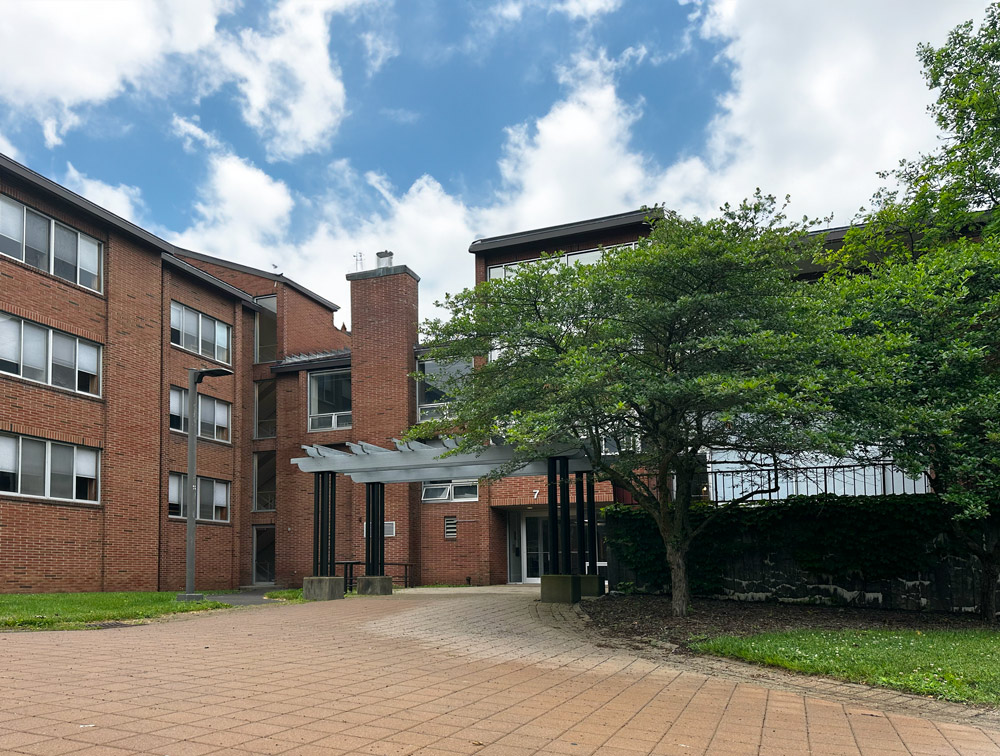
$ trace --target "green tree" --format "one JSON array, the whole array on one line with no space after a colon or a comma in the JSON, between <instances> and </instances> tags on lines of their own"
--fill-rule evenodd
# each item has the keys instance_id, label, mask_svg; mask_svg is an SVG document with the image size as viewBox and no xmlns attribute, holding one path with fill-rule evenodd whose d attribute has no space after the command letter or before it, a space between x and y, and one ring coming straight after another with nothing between
<instances>
[{"instance_id":1,"label":"green tree","mask_svg":"<svg viewBox=\"0 0 1000 756\"><path fill-rule=\"evenodd\" d=\"M826 282L838 288L854 333L896 338L887 360L893 364L894 381L851 397L842 407L843 416L853 418L855 436L915 473L927 471L935 491L959 506L954 529L982 566L980 609L985 619L996 622L996 588L1000 570L1000 386L996 331L1000 307L1000 216L996 212L1000 191L1000 8L991 4L978 32L970 21L955 28L941 49L923 45L917 50L928 85L938 93L930 111L943 133L939 148L882 175L895 181L897 188L880 190L874 197L873 208L846 237L844 248L820 257L834 266Z\"/></svg>"},{"instance_id":2,"label":"green tree","mask_svg":"<svg viewBox=\"0 0 1000 756\"><path fill-rule=\"evenodd\" d=\"M626 491L653 517L665 545L671 573L673 612L684 616L689 604L687 562L693 539L712 517L693 525L690 510L701 494L698 483L707 450L774 466L779 456L837 447L839 435L825 422L833 395L849 388L855 377L839 367L858 340L839 334L819 294L824 290L798 281L796 263L820 241L807 235L803 224L789 223L771 197L757 195L753 201L724 209L719 219L702 221L667 212L653 226L651 236L633 248L608 249L599 263L567 266L554 257L520 267L515 277L489 281L444 300L451 317L424 325L432 359L448 363L476 360L476 368L441 387L454 397L447 419L420 425L410 433L417 437L451 431L463 436L458 451L475 451L497 437L514 448L515 460L497 475L570 444L582 445L599 475ZM604 439L612 439L621 453L601 455Z\"/></svg>"}]
</instances>

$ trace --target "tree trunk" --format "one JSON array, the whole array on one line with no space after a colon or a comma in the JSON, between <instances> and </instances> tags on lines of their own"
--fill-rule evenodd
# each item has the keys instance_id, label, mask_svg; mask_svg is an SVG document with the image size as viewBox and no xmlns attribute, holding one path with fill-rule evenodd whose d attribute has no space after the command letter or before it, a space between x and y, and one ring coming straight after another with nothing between
<instances>
[{"instance_id":1,"label":"tree trunk","mask_svg":"<svg viewBox=\"0 0 1000 756\"><path fill-rule=\"evenodd\" d=\"M671 607L673 617L683 617L687 615L690 603L690 592L687 573L687 547L679 548L671 543L667 543L667 557L671 572L671 582L672 598Z\"/></svg>"},{"instance_id":2,"label":"tree trunk","mask_svg":"<svg viewBox=\"0 0 1000 756\"><path fill-rule=\"evenodd\" d=\"M981 616L987 623L997 625L997 583L1000 578L1000 566L991 554L986 558L980 557L982 575L980 605Z\"/></svg>"}]
</instances>

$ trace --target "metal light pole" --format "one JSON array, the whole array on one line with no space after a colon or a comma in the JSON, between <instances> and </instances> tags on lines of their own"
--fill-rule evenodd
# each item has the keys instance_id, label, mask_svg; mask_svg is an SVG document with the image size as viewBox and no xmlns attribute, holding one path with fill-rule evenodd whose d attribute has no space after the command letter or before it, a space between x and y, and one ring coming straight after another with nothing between
<instances>
[{"instance_id":1,"label":"metal light pole","mask_svg":"<svg viewBox=\"0 0 1000 756\"><path fill-rule=\"evenodd\" d=\"M234 374L232 370L222 368L206 369L188 368L188 408L187 489L183 496L187 506L186 527L186 593L178 594L177 601L200 601L204 599L204 594L195 593L195 550L196 520L198 503L197 494L197 438L199 427L199 418L197 386L206 377L225 376Z\"/></svg>"}]
</instances>

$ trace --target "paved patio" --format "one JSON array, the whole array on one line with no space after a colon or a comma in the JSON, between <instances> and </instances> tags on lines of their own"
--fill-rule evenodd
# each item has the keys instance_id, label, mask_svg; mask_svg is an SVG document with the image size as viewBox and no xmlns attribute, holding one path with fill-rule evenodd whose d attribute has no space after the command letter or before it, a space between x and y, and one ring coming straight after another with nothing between
<instances>
[{"instance_id":1,"label":"paved patio","mask_svg":"<svg viewBox=\"0 0 1000 756\"><path fill-rule=\"evenodd\" d=\"M260 606L163 621L144 626L79 632L0 634L0 753L86 756L238 754L335 754L527 756L531 754L596 754L618 756L645 754L1000 754L1000 730L973 724L980 712L943 707L938 721L910 715L904 700L877 709L878 695L850 702L850 688L837 687L813 696L769 679L751 683L721 666L710 674L591 643L576 611L537 604L537 591L503 588L494 590L415 590L401 596L288 606Z\"/></svg>"}]
</instances>

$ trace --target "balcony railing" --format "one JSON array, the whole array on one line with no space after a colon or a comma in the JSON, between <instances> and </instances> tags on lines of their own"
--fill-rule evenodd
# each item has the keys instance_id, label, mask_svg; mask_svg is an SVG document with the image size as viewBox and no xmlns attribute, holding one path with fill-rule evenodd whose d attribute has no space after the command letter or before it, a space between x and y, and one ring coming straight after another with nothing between
<instances>
[{"instance_id":1,"label":"balcony railing","mask_svg":"<svg viewBox=\"0 0 1000 756\"><path fill-rule=\"evenodd\" d=\"M418 405L418 422L423 422L429 420L445 417L447 413L448 402L443 402L439 403Z\"/></svg>"}]
</instances>

